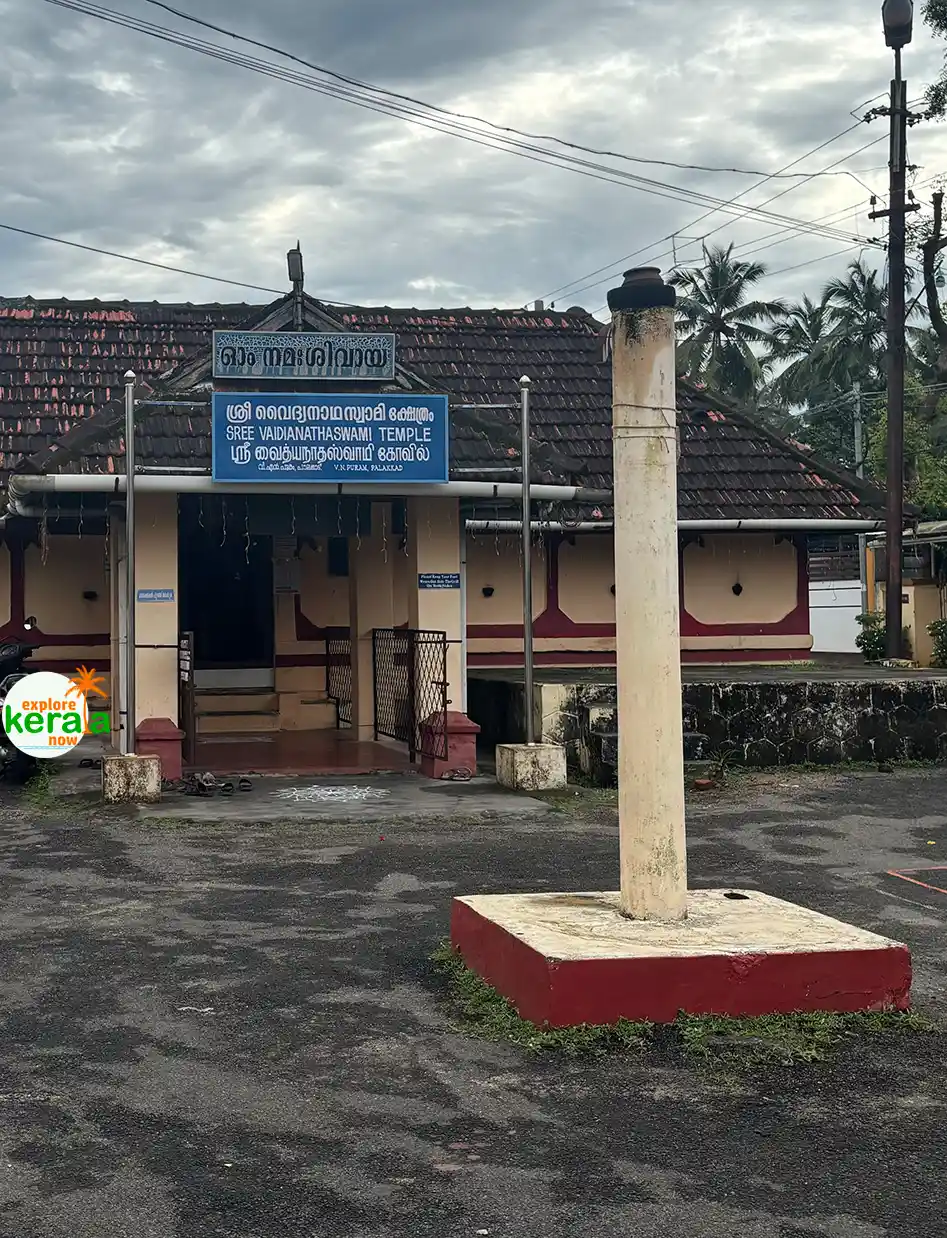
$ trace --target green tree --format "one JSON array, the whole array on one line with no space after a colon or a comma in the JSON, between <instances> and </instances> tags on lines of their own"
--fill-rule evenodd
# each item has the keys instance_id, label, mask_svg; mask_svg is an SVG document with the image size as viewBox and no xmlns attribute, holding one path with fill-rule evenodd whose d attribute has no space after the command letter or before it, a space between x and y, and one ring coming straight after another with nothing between
<instances>
[{"instance_id":1,"label":"green tree","mask_svg":"<svg viewBox=\"0 0 947 1238\"><path fill-rule=\"evenodd\" d=\"M884 387L887 293L877 273L858 260L850 264L844 276L828 282L815 302L806 295L800 303L789 305L772 330L768 364L779 372L769 387L776 400L801 410L799 435L817 454L851 469L855 463L855 431L856 387L860 385L866 396ZM868 430L878 403L867 398L862 401L862 416Z\"/></svg>"},{"instance_id":2,"label":"green tree","mask_svg":"<svg viewBox=\"0 0 947 1238\"><path fill-rule=\"evenodd\" d=\"M925 99L929 114L934 117L943 117L947 112L947 65L946 63L937 80L928 87ZM924 20L935 36L947 38L947 0L927 0L921 11Z\"/></svg>"},{"instance_id":3,"label":"green tree","mask_svg":"<svg viewBox=\"0 0 947 1238\"><path fill-rule=\"evenodd\" d=\"M819 360L819 369L825 379L840 390L850 391L856 381L866 388L877 388L885 385L887 292L877 272L869 269L860 258L850 264L844 277L829 281L823 291L828 329Z\"/></svg>"},{"instance_id":4,"label":"green tree","mask_svg":"<svg viewBox=\"0 0 947 1238\"><path fill-rule=\"evenodd\" d=\"M678 309L679 342L678 363L683 373L741 401L753 400L762 386L765 372L764 350L770 343L769 325L783 315L783 302L759 300L752 295L755 287L766 275L766 267L759 263L740 261L733 257L733 244L727 247L704 248L702 267L676 273L671 279L679 290Z\"/></svg>"},{"instance_id":5,"label":"green tree","mask_svg":"<svg viewBox=\"0 0 947 1238\"><path fill-rule=\"evenodd\" d=\"M905 388L904 445L905 469L905 500L920 508L928 518L947 518L947 459L932 436L932 428L925 411L925 394L916 379L910 377ZM873 475L882 482L886 476L886 452L887 414L883 405L869 435L868 461ZM947 416L947 398L943 398L941 416Z\"/></svg>"},{"instance_id":6,"label":"green tree","mask_svg":"<svg viewBox=\"0 0 947 1238\"><path fill-rule=\"evenodd\" d=\"M784 367L770 385L770 391L775 398L791 406L804 406L809 403L819 402L833 394L832 388L821 368L828 331L827 307L824 298L814 303L807 295L800 303L787 306L784 314L772 327L770 337L769 361L773 364L785 363Z\"/></svg>"}]
</instances>

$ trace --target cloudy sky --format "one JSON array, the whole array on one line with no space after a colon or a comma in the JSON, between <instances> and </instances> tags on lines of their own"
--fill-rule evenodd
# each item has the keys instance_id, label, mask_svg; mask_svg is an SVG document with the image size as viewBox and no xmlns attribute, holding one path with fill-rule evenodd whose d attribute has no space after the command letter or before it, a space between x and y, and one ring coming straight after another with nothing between
<instances>
[{"instance_id":1,"label":"cloudy sky","mask_svg":"<svg viewBox=\"0 0 947 1238\"><path fill-rule=\"evenodd\" d=\"M627 255L665 267L700 254L697 238L719 227L711 241L732 242L771 268L765 292L797 298L843 270L859 248L840 254L847 241L793 233L786 223L735 218L702 205L578 174L413 125L39 0L0 0L0 222L167 264L281 290L286 286L285 250L301 239L309 292L361 304L519 305L556 292L555 304L599 310ZM498 0L168 0L179 10L292 52L319 65L453 111L641 158L772 172L855 124L850 112L887 89L892 64L880 28L879 0ZM267 301L265 295L0 231L0 295ZM769 180L742 199L753 205L791 189L765 209L803 221L834 215L831 224L853 238L880 235L867 217L869 188L883 194L887 181L886 120L854 130L791 169L809 173L837 164L846 174ZM751 188L760 177L655 166L571 152L617 171L727 200ZM311 72L197 26L141 0L108 0L101 6L312 76ZM947 124L914 128L909 151L921 199L931 177L947 171ZM912 99L919 97L944 57L919 20L904 62Z\"/></svg>"}]
</instances>

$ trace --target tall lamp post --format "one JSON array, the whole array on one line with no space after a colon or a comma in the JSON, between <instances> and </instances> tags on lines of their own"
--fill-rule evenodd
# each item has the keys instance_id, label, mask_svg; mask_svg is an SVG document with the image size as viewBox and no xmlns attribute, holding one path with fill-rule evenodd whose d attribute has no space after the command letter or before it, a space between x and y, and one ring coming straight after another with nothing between
<instances>
[{"instance_id":1,"label":"tall lamp post","mask_svg":"<svg viewBox=\"0 0 947 1238\"><path fill-rule=\"evenodd\" d=\"M886 515L886 651L889 659L902 656L902 588L904 453L905 302L906 164L907 104L906 84L902 77L901 51L913 39L913 0L883 0L882 15L886 44L894 50L895 72L891 83L890 116L889 200L887 213L889 224L888 264L889 270L887 320L887 432L886 455L887 498Z\"/></svg>"}]
</instances>

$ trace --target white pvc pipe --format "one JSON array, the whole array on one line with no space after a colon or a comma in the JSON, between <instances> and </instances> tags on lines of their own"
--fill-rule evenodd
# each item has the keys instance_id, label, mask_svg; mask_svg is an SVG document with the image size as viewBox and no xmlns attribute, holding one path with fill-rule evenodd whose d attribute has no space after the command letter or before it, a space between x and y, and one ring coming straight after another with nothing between
<instances>
[{"instance_id":1,"label":"white pvc pipe","mask_svg":"<svg viewBox=\"0 0 947 1238\"><path fill-rule=\"evenodd\" d=\"M883 528L883 521L792 519L782 520L749 519L745 520L677 520L677 529L709 532L720 531L758 531L791 532L795 531L864 532ZM586 521L574 523L531 521L531 529L538 532L613 532L612 521ZM502 532L519 533L523 522L516 520L467 520L466 525L468 532Z\"/></svg>"},{"instance_id":2,"label":"white pvc pipe","mask_svg":"<svg viewBox=\"0 0 947 1238\"><path fill-rule=\"evenodd\" d=\"M386 493L408 496L435 497L439 496L490 499L519 499L523 489L520 483L468 482L451 482L440 484L399 484L396 480L386 483L242 483L216 482L208 475L158 474L138 473L135 480L135 492L250 494L277 494L300 493L325 496L340 495L371 495L379 499ZM12 500L23 501L30 494L56 492L121 494L125 489L125 475L95 474L59 474L55 475L15 475L9 478L8 491ZM584 490L580 487L534 484L529 487L532 498L541 501L604 501L608 496L602 491Z\"/></svg>"}]
</instances>

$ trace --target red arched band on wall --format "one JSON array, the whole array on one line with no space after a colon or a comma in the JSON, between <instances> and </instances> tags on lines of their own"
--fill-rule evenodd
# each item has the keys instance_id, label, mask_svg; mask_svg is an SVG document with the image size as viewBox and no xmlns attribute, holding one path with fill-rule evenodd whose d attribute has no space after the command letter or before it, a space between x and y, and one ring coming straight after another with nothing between
<instances>
[{"instance_id":1,"label":"red arched band on wall","mask_svg":"<svg viewBox=\"0 0 947 1238\"><path fill-rule=\"evenodd\" d=\"M706 624L697 620L686 611L684 603L684 558L681 552L679 558L680 634L684 637L721 636L808 636L810 632L809 591L807 545L806 537L790 537L796 552L797 580L796 607L781 619L773 623L723 624ZM784 650L780 660L785 660L788 652ZM762 654L756 651L754 655L759 661Z\"/></svg>"}]
</instances>

